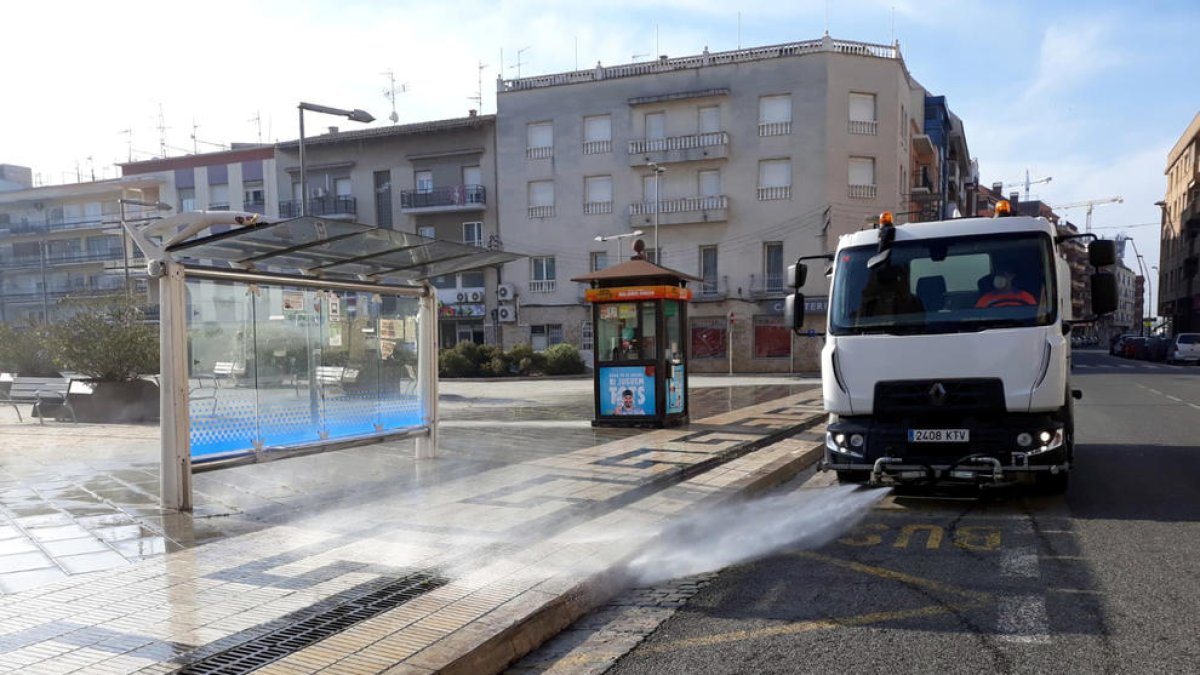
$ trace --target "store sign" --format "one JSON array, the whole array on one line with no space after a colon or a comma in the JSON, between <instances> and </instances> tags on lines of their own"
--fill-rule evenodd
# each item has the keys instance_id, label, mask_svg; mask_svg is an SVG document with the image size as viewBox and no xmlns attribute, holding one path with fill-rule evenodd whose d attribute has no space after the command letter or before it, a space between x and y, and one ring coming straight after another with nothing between
<instances>
[{"instance_id":1,"label":"store sign","mask_svg":"<svg viewBox=\"0 0 1200 675\"><path fill-rule=\"evenodd\" d=\"M826 314L828 310L828 298L824 296L805 297L805 314ZM764 314L774 316L782 316L784 313L784 299L775 299L759 302L759 310Z\"/></svg>"},{"instance_id":2,"label":"store sign","mask_svg":"<svg viewBox=\"0 0 1200 675\"><path fill-rule=\"evenodd\" d=\"M690 289L674 286L660 285L662 286L643 286L608 288L594 288L585 290L585 299L589 302L603 302L626 301L661 299L688 300L692 299L692 293Z\"/></svg>"},{"instance_id":3,"label":"store sign","mask_svg":"<svg viewBox=\"0 0 1200 675\"><path fill-rule=\"evenodd\" d=\"M458 318L462 317L473 318L483 318L486 313L486 306L482 303L463 303L459 304L440 304L438 313L441 318Z\"/></svg>"}]
</instances>

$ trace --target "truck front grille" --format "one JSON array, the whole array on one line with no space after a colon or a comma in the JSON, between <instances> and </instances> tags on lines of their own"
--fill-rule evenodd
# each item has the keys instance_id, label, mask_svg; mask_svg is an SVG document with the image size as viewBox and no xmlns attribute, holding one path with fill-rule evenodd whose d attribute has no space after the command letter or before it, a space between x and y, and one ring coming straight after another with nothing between
<instances>
[{"instance_id":1,"label":"truck front grille","mask_svg":"<svg viewBox=\"0 0 1200 675\"><path fill-rule=\"evenodd\" d=\"M1004 389L1001 379L981 378L977 379L964 379L885 381L876 383L874 395L875 413L879 415L919 415L1004 413L1005 409Z\"/></svg>"}]
</instances>

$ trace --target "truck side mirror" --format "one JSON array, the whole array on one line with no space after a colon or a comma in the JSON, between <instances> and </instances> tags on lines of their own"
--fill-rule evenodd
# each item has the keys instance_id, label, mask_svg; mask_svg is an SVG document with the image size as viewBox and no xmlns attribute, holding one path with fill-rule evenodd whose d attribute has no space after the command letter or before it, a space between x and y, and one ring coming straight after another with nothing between
<instances>
[{"instance_id":1,"label":"truck side mirror","mask_svg":"<svg viewBox=\"0 0 1200 675\"><path fill-rule=\"evenodd\" d=\"M807 265L798 262L788 266L786 281L788 287L797 290L797 291L804 286L807 276Z\"/></svg>"},{"instance_id":2,"label":"truck side mirror","mask_svg":"<svg viewBox=\"0 0 1200 675\"><path fill-rule=\"evenodd\" d=\"M1108 266L1116 263L1117 256L1116 251L1116 242L1112 240L1101 240L1097 239L1092 241L1088 246L1088 253L1090 265L1097 268Z\"/></svg>"},{"instance_id":3,"label":"truck side mirror","mask_svg":"<svg viewBox=\"0 0 1200 675\"><path fill-rule=\"evenodd\" d=\"M1118 303L1118 289L1115 275L1108 272L1097 272L1091 275L1091 297L1092 313L1096 316L1116 311Z\"/></svg>"},{"instance_id":4,"label":"truck side mirror","mask_svg":"<svg viewBox=\"0 0 1200 675\"><path fill-rule=\"evenodd\" d=\"M784 307L784 326L790 328L793 332L798 334L803 327L805 299L804 295L800 293L795 293L786 295Z\"/></svg>"}]
</instances>

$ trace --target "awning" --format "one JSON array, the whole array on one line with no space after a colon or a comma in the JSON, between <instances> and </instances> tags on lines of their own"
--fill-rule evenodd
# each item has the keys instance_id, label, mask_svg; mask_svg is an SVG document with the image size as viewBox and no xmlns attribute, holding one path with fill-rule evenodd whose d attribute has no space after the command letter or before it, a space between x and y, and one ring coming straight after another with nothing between
<instances>
[{"instance_id":1,"label":"awning","mask_svg":"<svg viewBox=\"0 0 1200 675\"><path fill-rule=\"evenodd\" d=\"M416 234L381 228L354 222L308 216L270 223L258 223L235 227L229 231L201 236L171 245L166 250L176 259L224 261L234 268L325 278L369 279L376 281L417 282L432 277L501 264L519 259L521 255L424 237Z\"/></svg>"}]
</instances>

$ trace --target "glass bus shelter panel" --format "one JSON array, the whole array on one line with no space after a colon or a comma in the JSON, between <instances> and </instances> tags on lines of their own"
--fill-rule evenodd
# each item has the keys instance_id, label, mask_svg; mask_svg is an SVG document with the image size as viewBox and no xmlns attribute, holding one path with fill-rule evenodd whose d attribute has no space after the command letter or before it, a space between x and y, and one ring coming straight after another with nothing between
<instances>
[{"instance_id":1,"label":"glass bus shelter panel","mask_svg":"<svg viewBox=\"0 0 1200 675\"><path fill-rule=\"evenodd\" d=\"M317 379L324 410L324 432L328 438L368 435L380 431L380 398L379 394L380 362L378 334L379 304L370 293L346 291L324 293L323 303L324 319L322 326L321 363Z\"/></svg>"},{"instance_id":2,"label":"glass bus shelter panel","mask_svg":"<svg viewBox=\"0 0 1200 675\"><path fill-rule=\"evenodd\" d=\"M256 392L259 414L259 445L267 447L293 445L321 440L323 436L323 403L319 389L320 343L322 315L319 293L315 289L270 285L257 285L255 295L255 357L258 375Z\"/></svg>"},{"instance_id":3,"label":"glass bus shelter panel","mask_svg":"<svg viewBox=\"0 0 1200 675\"><path fill-rule=\"evenodd\" d=\"M258 437L258 400L255 394L257 375L254 347L255 304L249 287L241 284L192 279L187 281L188 317L187 348L188 352L189 426L191 454L195 457L250 450Z\"/></svg>"},{"instance_id":4,"label":"glass bus shelter panel","mask_svg":"<svg viewBox=\"0 0 1200 675\"><path fill-rule=\"evenodd\" d=\"M385 431L415 427L423 424L420 390L417 384L417 358L419 346L418 299L405 297L383 295L380 304L380 317L377 329L380 359L379 366L379 398L380 426Z\"/></svg>"}]
</instances>

